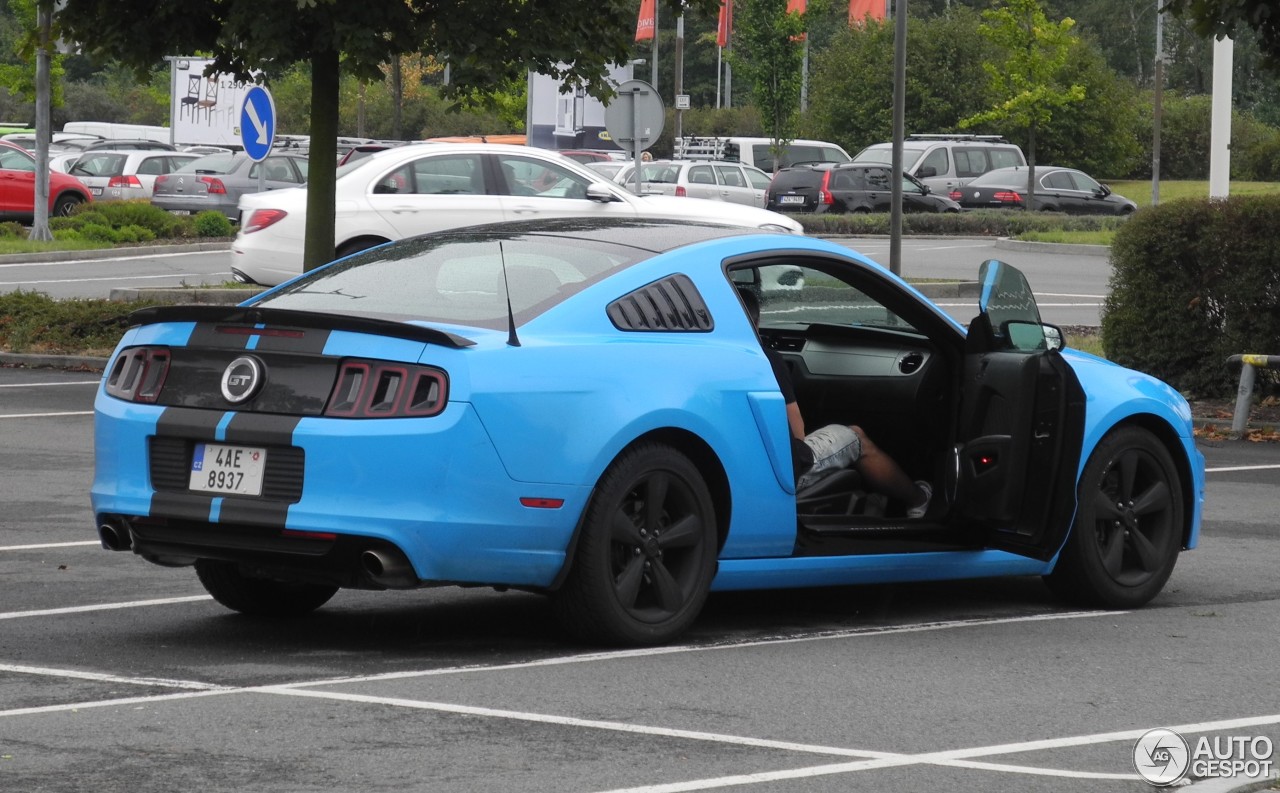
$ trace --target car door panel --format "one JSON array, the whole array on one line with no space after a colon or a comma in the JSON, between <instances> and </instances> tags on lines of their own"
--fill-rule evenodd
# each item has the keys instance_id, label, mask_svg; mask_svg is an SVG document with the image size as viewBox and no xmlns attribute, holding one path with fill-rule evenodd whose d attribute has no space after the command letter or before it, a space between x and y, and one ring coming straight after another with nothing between
<instances>
[{"instance_id":1,"label":"car door panel","mask_svg":"<svg viewBox=\"0 0 1280 793\"><path fill-rule=\"evenodd\" d=\"M487 173L484 158L477 154L429 155L396 167L376 180L366 200L382 220L399 238L474 223L494 222L506 219L501 198L488 189L491 179Z\"/></svg>"}]
</instances>

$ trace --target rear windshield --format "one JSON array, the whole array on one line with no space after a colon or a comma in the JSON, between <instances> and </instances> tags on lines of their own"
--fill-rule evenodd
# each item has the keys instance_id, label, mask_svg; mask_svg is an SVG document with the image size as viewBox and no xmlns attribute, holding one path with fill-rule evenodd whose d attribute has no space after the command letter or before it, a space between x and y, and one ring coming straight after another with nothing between
<instances>
[{"instance_id":1,"label":"rear windshield","mask_svg":"<svg viewBox=\"0 0 1280 793\"><path fill-rule=\"evenodd\" d=\"M816 187L820 185L824 172L816 169L804 168L790 170L784 170L776 173L769 188L776 191L808 187Z\"/></svg>"},{"instance_id":2,"label":"rear windshield","mask_svg":"<svg viewBox=\"0 0 1280 793\"><path fill-rule=\"evenodd\" d=\"M590 285L652 253L631 247L585 239L566 240L532 234L503 235L464 233L418 238L360 254L302 278L256 304L267 307L474 326L500 330L508 327L508 299L517 324L523 324Z\"/></svg>"},{"instance_id":3,"label":"rear windshield","mask_svg":"<svg viewBox=\"0 0 1280 793\"><path fill-rule=\"evenodd\" d=\"M90 153L81 156L71 168L70 173L79 176L113 176L122 174L127 158L126 154L98 154Z\"/></svg>"},{"instance_id":4,"label":"rear windshield","mask_svg":"<svg viewBox=\"0 0 1280 793\"><path fill-rule=\"evenodd\" d=\"M234 153L218 153L204 156L190 162L178 169L179 172L188 173L219 174L226 174L234 170L236 159Z\"/></svg>"}]
</instances>

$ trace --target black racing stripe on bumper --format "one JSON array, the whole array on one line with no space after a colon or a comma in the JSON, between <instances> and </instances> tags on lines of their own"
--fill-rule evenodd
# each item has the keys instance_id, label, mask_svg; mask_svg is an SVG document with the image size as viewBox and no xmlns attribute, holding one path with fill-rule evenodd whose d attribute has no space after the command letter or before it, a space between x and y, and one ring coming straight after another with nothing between
<instances>
[{"instance_id":1,"label":"black racing stripe on bumper","mask_svg":"<svg viewBox=\"0 0 1280 793\"><path fill-rule=\"evenodd\" d=\"M164 492L155 492L152 497L150 508L150 515L169 518L177 518L205 522L209 520L214 495L196 494L192 493L184 494Z\"/></svg>"},{"instance_id":2,"label":"black racing stripe on bumper","mask_svg":"<svg viewBox=\"0 0 1280 793\"><path fill-rule=\"evenodd\" d=\"M156 435L190 438L200 440L211 441L216 439L216 431L225 414L221 411L174 407L167 407L157 422Z\"/></svg>"},{"instance_id":3,"label":"black racing stripe on bumper","mask_svg":"<svg viewBox=\"0 0 1280 793\"><path fill-rule=\"evenodd\" d=\"M197 323L187 343L188 347L196 347L230 349L245 349L251 336L244 334L234 334L218 332L216 323Z\"/></svg>"},{"instance_id":4,"label":"black racing stripe on bumper","mask_svg":"<svg viewBox=\"0 0 1280 793\"><path fill-rule=\"evenodd\" d=\"M293 434L302 417L294 416L260 413L236 412L226 427L226 442L239 444L289 446L293 445Z\"/></svg>"}]
</instances>

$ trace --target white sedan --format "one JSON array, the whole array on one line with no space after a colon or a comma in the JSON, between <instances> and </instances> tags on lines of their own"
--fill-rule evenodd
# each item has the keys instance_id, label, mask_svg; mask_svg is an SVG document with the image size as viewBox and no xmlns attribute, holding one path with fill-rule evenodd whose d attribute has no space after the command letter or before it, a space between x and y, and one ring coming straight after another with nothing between
<instances>
[{"instance_id":1,"label":"white sedan","mask_svg":"<svg viewBox=\"0 0 1280 793\"><path fill-rule=\"evenodd\" d=\"M657 195L637 195L553 151L516 145L435 143L400 146L339 167L336 184L335 253L339 258L383 243L423 233L483 223L553 217L591 217L612 216L704 220L802 234L802 226L792 218L766 210L731 203ZM232 273L238 280L272 286L302 273L307 189L292 188L245 195L240 202L240 230L232 246Z\"/></svg>"}]
</instances>

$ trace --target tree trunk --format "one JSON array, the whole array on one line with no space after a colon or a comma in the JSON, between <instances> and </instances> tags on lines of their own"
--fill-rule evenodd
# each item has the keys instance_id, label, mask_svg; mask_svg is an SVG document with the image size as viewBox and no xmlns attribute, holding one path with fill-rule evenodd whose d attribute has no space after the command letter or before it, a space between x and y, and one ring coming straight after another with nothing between
<instances>
[{"instance_id":1,"label":"tree trunk","mask_svg":"<svg viewBox=\"0 0 1280 793\"><path fill-rule=\"evenodd\" d=\"M335 252L336 148L339 105L339 56L335 50L314 53L312 57L311 117L307 207L304 253L304 271L309 271L332 260Z\"/></svg>"}]
</instances>

